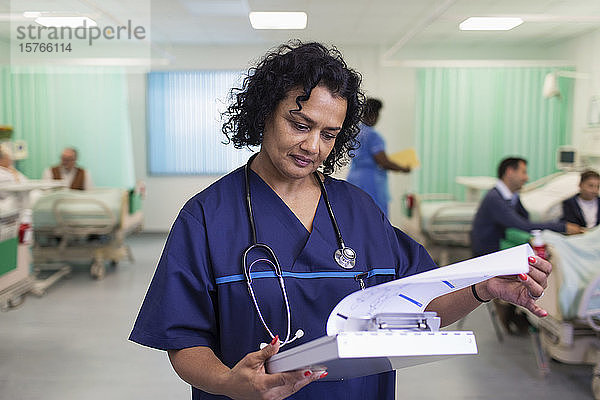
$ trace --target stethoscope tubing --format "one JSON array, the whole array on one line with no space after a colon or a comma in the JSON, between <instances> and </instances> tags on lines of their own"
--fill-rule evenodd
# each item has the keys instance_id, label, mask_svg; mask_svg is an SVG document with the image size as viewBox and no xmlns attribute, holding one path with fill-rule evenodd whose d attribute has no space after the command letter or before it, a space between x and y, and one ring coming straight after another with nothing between
<instances>
[{"instance_id":1,"label":"stethoscope tubing","mask_svg":"<svg viewBox=\"0 0 600 400\"><path fill-rule=\"evenodd\" d=\"M245 193L248 216L252 239L252 243L244 252L242 258L242 263L248 290L253 302L256 311L263 326L273 340L275 336L269 328L262 314L252 286L251 268L258 262L265 262L271 265L277 277L286 309L287 323L287 331L285 339L279 344L282 346L296 339L298 335L290 340L291 330L291 311L281 267L277 257L271 247L266 244L258 242L255 222L252 208L249 176L250 164L258 154L254 154L249 159L245 167ZM355 254L354 250L345 246L339 227L336 220L323 182L317 172L313 172L314 176L318 183L326 205L336 236L337 241L340 248L334 253L334 258L341 267L348 269L354 267ZM255 249L261 249L266 252L271 259L265 258L259 258L248 265L248 254ZM338 258L338 253L343 254L347 251L352 253L352 261L350 264L348 259L340 261Z\"/></svg>"}]
</instances>

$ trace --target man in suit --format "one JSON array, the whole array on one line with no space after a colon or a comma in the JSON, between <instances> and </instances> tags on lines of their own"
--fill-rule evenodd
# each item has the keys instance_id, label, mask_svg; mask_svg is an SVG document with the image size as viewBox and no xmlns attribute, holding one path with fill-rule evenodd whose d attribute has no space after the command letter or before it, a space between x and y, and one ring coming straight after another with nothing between
<instances>
[{"instance_id":1,"label":"man in suit","mask_svg":"<svg viewBox=\"0 0 600 400\"><path fill-rule=\"evenodd\" d=\"M600 199L599 195L600 187L600 174L592 170L586 170L581 175L579 187L580 187L580 193L564 201L562 205L563 211L563 220L567 222L573 223L583 228L591 228L600 224Z\"/></svg>"},{"instance_id":2,"label":"man in suit","mask_svg":"<svg viewBox=\"0 0 600 400\"><path fill-rule=\"evenodd\" d=\"M92 182L90 174L85 170L76 165L77 157L77 151L73 148L65 148L61 155L61 164L46 169L43 174L43 179L48 179L63 180L67 186L73 189L81 190L92 189Z\"/></svg>"},{"instance_id":3,"label":"man in suit","mask_svg":"<svg viewBox=\"0 0 600 400\"><path fill-rule=\"evenodd\" d=\"M498 168L498 181L495 187L489 191L483 199L474 218L471 234L471 245L474 256L479 256L498 251L500 247L500 241L504 236L506 228L514 228L526 231L547 229L570 234L582 232L582 228L572 222L552 222L534 223L529 220L529 214L520 201L518 193L528 179L527 170L527 161L522 158L509 157L502 160ZM496 310L500 321L504 326L508 333L517 334L527 334L529 325L525 316L516 312L516 307L510 304L502 302L495 302Z\"/></svg>"}]
</instances>

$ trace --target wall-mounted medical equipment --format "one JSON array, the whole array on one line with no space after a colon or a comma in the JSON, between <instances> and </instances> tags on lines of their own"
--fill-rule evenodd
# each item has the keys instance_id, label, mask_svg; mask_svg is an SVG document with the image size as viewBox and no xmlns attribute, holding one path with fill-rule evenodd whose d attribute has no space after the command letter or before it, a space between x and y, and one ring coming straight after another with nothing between
<instances>
[{"instance_id":1,"label":"wall-mounted medical equipment","mask_svg":"<svg viewBox=\"0 0 600 400\"><path fill-rule=\"evenodd\" d=\"M28 151L27 142L23 140L16 140L12 142L12 146L13 158L15 160L23 160L27 158L28 156Z\"/></svg>"},{"instance_id":2,"label":"wall-mounted medical equipment","mask_svg":"<svg viewBox=\"0 0 600 400\"><path fill-rule=\"evenodd\" d=\"M560 146L557 151L557 168L561 170L573 170L579 166L579 162L578 153L575 147L571 146Z\"/></svg>"},{"instance_id":3,"label":"wall-mounted medical equipment","mask_svg":"<svg viewBox=\"0 0 600 400\"><path fill-rule=\"evenodd\" d=\"M558 78L562 77L574 79L589 79L590 75L585 73L578 73L573 71L563 70L559 70L546 74L543 85L542 92L544 98L550 98L561 95L558 82Z\"/></svg>"},{"instance_id":4,"label":"wall-mounted medical equipment","mask_svg":"<svg viewBox=\"0 0 600 400\"><path fill-rule=\"evenodd\" d=\"M13 136L13 127L6 125L0 125L0 145L3 151L7 151L13 160L22 160L28 157L27 143L23 140L11 140Z\"/></svg>"}]
</instances>

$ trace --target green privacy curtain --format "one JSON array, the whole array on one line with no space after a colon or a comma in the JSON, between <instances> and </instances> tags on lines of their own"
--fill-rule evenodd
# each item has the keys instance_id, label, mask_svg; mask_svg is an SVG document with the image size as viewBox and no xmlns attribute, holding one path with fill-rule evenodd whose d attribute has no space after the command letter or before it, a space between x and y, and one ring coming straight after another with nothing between
<instances>
[{"instance_id":1,"label":"green privacy curtain","mask_svg":"<svg viewBox=\"0 0 600 400\"><path fill-rule=\"evenodd\" d=\"M13 104L10 100L10 94L12 91L10 70L0 65L0 125L10 125L12 126L14 122L13 117Z\"/></svg>"},{"instance_id":2,"label":"green privacy curtain","mask_svg":"<svg viewBox=\"0 0 600 400\"><path fill-rule=\"evenodd\" d=\"M455 176L496 176L497 166L502 158L509 156L519 156L527 159L530 182L556 171L556 150L561 145L568 144L570 139L572 91L572 79L559 79L561 97L548 99L542 98L542 89L545 76L555 68L427 68L418 70L417 129L416 143L422 166L417 172L417 192L422 193L451 193L460 198L464 198L464 188L455 183Z\"/></svg>"},{"instance_id":3,"label":"green privacy curtain","mask_svg":"<svg viewBox=\"0 0 600 400\"><path fill-rule=\"evenodd\" d=\"M14 128L13 138L27 140L29 156L26 160L19 161L18 167L29 178L38 179L46 167L58 164L62 148L73 146L79 151L78 163L90 172L95 186L131 187L135 184L126 76L122 70L94 67L18 67L0 66L0 92L2 99L0 110L0 124L11 124Z\"/></svg>"}]
</instances>

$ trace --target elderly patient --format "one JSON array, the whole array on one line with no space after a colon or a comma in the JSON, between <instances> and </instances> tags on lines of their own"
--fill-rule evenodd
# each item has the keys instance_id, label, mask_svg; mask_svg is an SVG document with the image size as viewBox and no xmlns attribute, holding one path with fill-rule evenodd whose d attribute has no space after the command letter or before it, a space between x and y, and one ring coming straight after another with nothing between
<instances>
[{"instance_id":1,"label":"elderly patient","mask_svg":"<svg viewBox=\"0 0 600 400\"><path fill-rule=\"evenodd\" d=\"M22 183L28 180L22 173L15 169L12 156L12 152L5 146L0 146L0 183Z\"/></svg>"},{"instance_id":2,"label":"elderly patient","mask_svg":"<svg viewBox=\"0 0 600 400\"><path fill-rule=\"evenodd\" d=\"M43 179L63 180L70 189L83 190L91 189L93 186L91 176L89 172L76 165L78 154L77 149L68 147L64 149L61 155L61 164L47 168L43 173Z\"/></svg>"},{"instance_id":3,"label":"elderly patient","mask_svg":"<svg viewBox=\"0 0 600 400\"><path fill-rule=\"evenodd\" d=\"M259 146L259 150L248 162L188 200L175 221L130 338L137 343L167 351L176 373L192 386L192 399L395 399L395 371L340 381L318 381L328 373L319 369L267 374L264 362L279 351L325 336L328 314L343 297L361 288L354 276L366 273L365 283L370 286L435 268L434 263L423 247L392 225L370 196L355 186L330 176L333 171L348 161L350 151L358 145L356 139L364 98L360 88L361 75L347 66L338 50L317 43L293 43L270 52L247 75L241 88L233 91L233 101L227 111L223 132L236 147ZM427 310L437 312L445 326L456 321L484 302L496 297L522 305L541 317L548 314L534 302L546 287L551 265L542 259L529 257L529 275L494 278L432 300ZM355 264L339 262L340 241L356 251ZM250 267L264 275L252 280L252 293L243 277ZM277 264L283 271L282 281L269 274ZM333 213L343 241L336 235ZM301 337L297 333L300 328L306 333ZM260 349L260 342L271 343ZM288 290L284 301L283 286Z\"/></svg>"}]
</instances>

